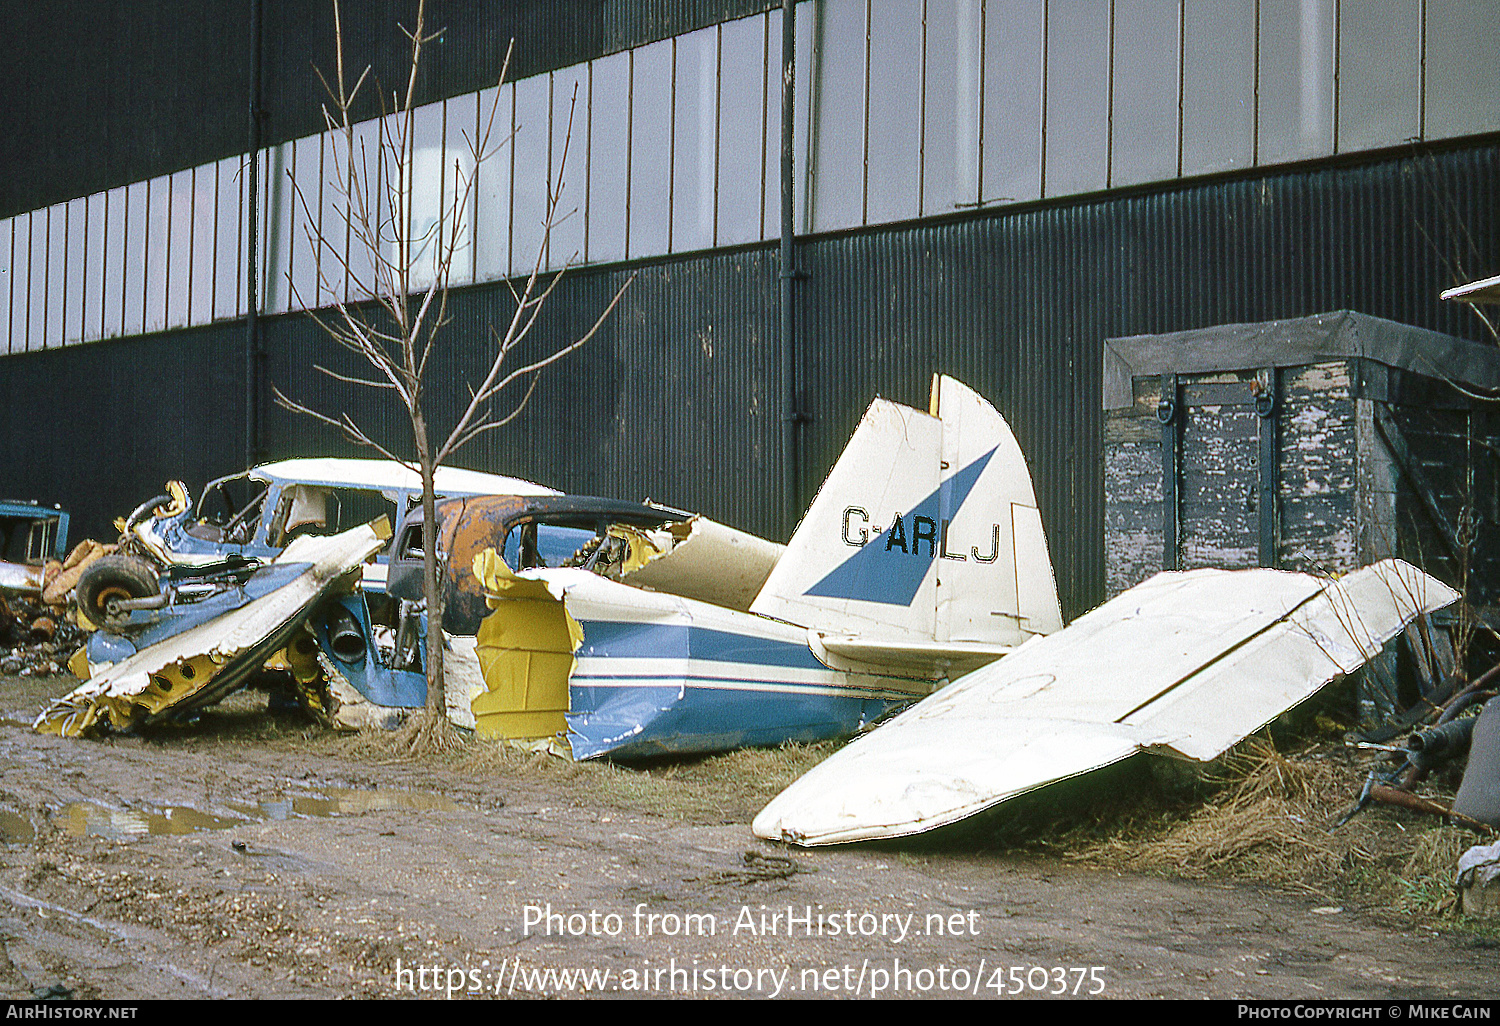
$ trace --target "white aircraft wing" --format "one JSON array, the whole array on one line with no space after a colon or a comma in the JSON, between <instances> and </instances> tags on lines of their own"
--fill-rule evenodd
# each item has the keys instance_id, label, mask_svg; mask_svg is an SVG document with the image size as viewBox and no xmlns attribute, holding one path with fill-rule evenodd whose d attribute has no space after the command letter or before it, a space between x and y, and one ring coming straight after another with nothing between
<instances>
[{"instance_id":1,"label":"white aircraft wing","mask_svg":"<svg viewBox=\"0 0 1500 1026\"><path fill-rule=\"evenodd\" d=\"M828 759L778 795L753 821L756 835L809 845L910 835L958 821L1019 794L1120 761L1140 749L1202 760L1213 758L1336 678L1359 667L1416 616L1456 601L1457 593L1404 562L1389 559L1333 582L1275 570L1165 572L1122 594L1056 634L1039 638L940 691Z\"/></svg>"}]
</instances>

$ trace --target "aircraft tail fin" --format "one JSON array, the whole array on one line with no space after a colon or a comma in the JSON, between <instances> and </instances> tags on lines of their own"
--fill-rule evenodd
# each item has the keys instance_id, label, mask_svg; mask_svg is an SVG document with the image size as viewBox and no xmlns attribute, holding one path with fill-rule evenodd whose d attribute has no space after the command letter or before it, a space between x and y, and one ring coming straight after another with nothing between
<instances>
[{"instance_id":1,"label":"aircraft tail fin","mask_svg":"<svg viewBox=\"0 0 1500 1026\"><path fill-rule=\"evenodd\" d=\"M955 379L935 375L929 413L877 398L871 405L751 607L752 611L804 625L822 634L909 641L924 648L943 641L1012 646L1062 626L1052 568L1025 458L1007 424L987 401Z\"/></svg>"}]
</instances>

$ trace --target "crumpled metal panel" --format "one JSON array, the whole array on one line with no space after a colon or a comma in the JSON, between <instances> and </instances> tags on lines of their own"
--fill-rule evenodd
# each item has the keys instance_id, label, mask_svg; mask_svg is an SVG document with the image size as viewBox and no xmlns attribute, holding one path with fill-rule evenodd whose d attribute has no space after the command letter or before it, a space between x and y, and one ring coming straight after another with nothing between
<instances>
[{"instance_id":1,"label":"crumpled metal panel","mask_svg":"<svg viewBox=\"0 0 1500 1026\"><path fill-rule=\"evenodd\" d=\"M306 537L295 540L268 569L279 571L291 566L306 566L303 572L283 586L246 605L152 645L108 667L42 712L33 725L39 732L79 737L106 729L124 731L139 728L174 713L209 704L233 690L288 641L317 603L341 584L352 587L358 568L384 546L391 532L383 520L328 537Z\"/></svg>"},{"instance_id":2,"label":"crumpled metal panel","mask_svg":"<svg viewBox=\"0 0 1500 1026\"><path fill-rule=\"evenodd\" d=\"M443 575L445 628L451 633L470 634L489 613L484 586L474 572L475 558L503 543L505 522L526 509L526 500L520 497L497 495L445 501L436 506L436 514L440 520L439 551L445 555L446 571Z\"/></svg>"}]
</instances>

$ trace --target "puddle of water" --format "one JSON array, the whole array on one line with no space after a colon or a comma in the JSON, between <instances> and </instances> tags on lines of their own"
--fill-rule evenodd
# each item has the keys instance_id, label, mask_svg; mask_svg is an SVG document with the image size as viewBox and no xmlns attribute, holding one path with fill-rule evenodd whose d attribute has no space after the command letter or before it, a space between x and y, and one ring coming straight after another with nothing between
<instances>
[{"instance_id":1,"label":"puddle of water","mask_svg":"<svg viewBox=\"0 0 1500 1026\"><path fill-rule=\"evenodd\" d=\"M27 817L15 813L8 810L0 810L0 842L12 844L19 844L30 843L35 840L35 828Z\"/></svg>"},{"instance_id":2,"label":"puddle of water","mask_svg":"<svg viewBox=\"0 0 1500 1026\"><path fill-rule=\"evenodd\" d=\"M245 824L249 819L217 816L187 807L175 806L156 811L129 809L110 809L89 803L74 803L64 808L58 818L59 824L65 832L74 837L99 836L120 840L149 835L183 835L205 830L217 830Z\"/></svg>"},{"instance_id":3,"label":"puddle of water","mask_svg":"<svg viewBox=\"0 0 1500 1026\"><path fill-rule=\"evenodd\" d=\"M445 796L428 792L389 790L365 791L330 787L321 793L252 804L244 803L224 803L234 815L215 815L185 806L167 806L155 810L111 809L85 802L68 805L58 815L58 823L71 837L98 836L121 840L150 835L181 835L208 830L221 830L253 822L358 815L372 812L396 810L453 812L459 807ZM0 828L9 841L9 826L0 818ZM23 840L34 840L34 831ZM21 820L29 830L31 823Z\"/></svg>"},{"instance_id":4,"label":"puddle of water","mask_svg":"<svg viewBox=\"0 0 1500 1026\"><path fill-rule=\"evenodd\" d=\"M445 796L436 793L398 790L374 790L370 791L334 788L324 790L326 797L307 796L289 799L293 813L300 816L324 817L344 815L360 815L372 812L398 810L453 812L459 807Z\"/></svg>"}]
</instances>

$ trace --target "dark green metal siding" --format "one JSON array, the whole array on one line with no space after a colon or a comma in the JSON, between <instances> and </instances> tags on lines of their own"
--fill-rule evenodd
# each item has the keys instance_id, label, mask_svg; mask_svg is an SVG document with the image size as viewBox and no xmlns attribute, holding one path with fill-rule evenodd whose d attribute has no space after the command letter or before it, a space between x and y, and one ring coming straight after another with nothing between
<instances>
[{"instance_id":1,"label":"dark green metal siding","mask_svg":"<svg viewBox=\"0 0 1500 1026\"><path fill-rule=\"evenodd\" d=\"M802 501L810 497L874 393L924 407L932 372L954 373L988 395L1011 422L1032 468L1066 614L1075 615L1104 597L1100 374L1102 341L1109 337L1351 309L1471 338L1487 338L1469 310L1437 300L1440 288L1500 269L1500 147L1491 144L1347 166L1298 169L804 240L799 246L799 367L810 424L803 431ZM652 262L644 267L616 315L589 347L549 372L518 422L463 453L460 465L528 476L570 491L662 500L764 535L775 532L781 410L776 387L777 261L772 248L757 248ZM193 486L238 464L241 325L229 325L0 360L5 493L63 504L78 516L80 534L105 532L107 521L158 490L165 476L188 476ZM292 395L328 410L354 409L392 441L406 431L398 411L313 372L311 363L339 358L306 315L264 319L270 379ZM509 292L492 284L454 293L450 349L431 376L437 421L482 364L484 336L508 314ZM579 270L558 288L535 340L537 351L585 327L628 274L625 268ZM356 452L319 426L274 409L266 414L265 448L270 456Z\"/></svg>"}]
</instances>

